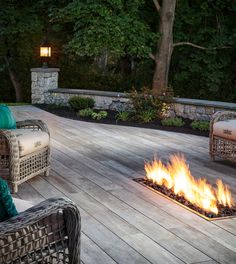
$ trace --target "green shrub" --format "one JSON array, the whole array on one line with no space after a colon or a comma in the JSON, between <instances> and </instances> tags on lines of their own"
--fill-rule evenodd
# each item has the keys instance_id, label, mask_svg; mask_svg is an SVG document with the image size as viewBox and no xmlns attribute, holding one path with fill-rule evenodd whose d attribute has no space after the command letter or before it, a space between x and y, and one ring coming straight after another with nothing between
<instances>
[{"instance_id":1,"label":"green shrub","mask_svg":"<svg viewBox=\"0 0 236 264\"><path fill-rule=\"evenodd\" d=\"M175 117L176 118L166 118L162 120L161 121L162 125L165 126L181 127L184 126L185 122L181 119L183 118L179 118Z\"/></svg>"},{"instance_id":2,"label":"green shrub","mask_svg":"<svg viewBox=\"0 0 236 264\"><path fill-rule=\"evenodd\" d=\"M117 120L126 121L130 120L131 116L131 112L129 111L121 111L117 113L115 117L116 119Z\"/></svg>"},{"instance_id":3,"label":"green shrub","mask_svg":"<svg viewBox=\"0 0 236 264\"><path fill-rule=\"evenodd\" d=\"M159 117L160 118L166 115L166 114L170 107L170 99L165 98L154 95L150 89L144 87L141 91L142 92L138 92L134 89L130 95L130 100L135 112L136 116L150 115L154 115L153 113L155 110L155 117Z\"/></svg>"},{"instance_id":4,"label":"green shrub","mask_svg":"<svg viewBox=\"0 0 236 264\"><path fill-rule=\"evenodd\" d=\"M95 103L94 99L88 97L74 96L69 99L69 104L73 110L77 111L88 108L93 108Z\"/></svg>"},{"instance_id":5,"label":"green shrub","mask_svg":"<svg viewBox=\"0 0 236 264\"><path fill-rule=\"evenodd\" d=\"M88 117L92 116L93 112L94 113L92 108L87 108L80 110L78 114L79 114L80 117Z\"/></svg>"},{"instance_id":6,"label":"green shrub","mask_svg":"<svg viewBox=\"0 0 236 264\"><path fill-rule=\"evenodd\" d=\"M157 115L156 112L157 111L153 109L150 109L146 110L142 112L141 111L138 115L138 117L142 122L147 123L152 121L156 119Z\"/></svg>"},{"instance_id":7,"label":"green shrub","mask_svg":"<svg viewBox=\"0 0 236 264\"><path fill-rule=\"evenodd\" d=\"M94 112L93 112L91 116L92 116L93 119L100 120L106 118L108 114L106 111L99 111L98 113Z\"/></svg>"},{"instance_id":8,"label":"green shrub","mask_svg":"<svg viewBox=\"0 0 236 264\"><path fill-rule=\"evenodd\" d=\"M210 125L209 121L194 120L191 124L191 127L196 130L205 131L209 131Z\"/></svg>"}]
</instances>

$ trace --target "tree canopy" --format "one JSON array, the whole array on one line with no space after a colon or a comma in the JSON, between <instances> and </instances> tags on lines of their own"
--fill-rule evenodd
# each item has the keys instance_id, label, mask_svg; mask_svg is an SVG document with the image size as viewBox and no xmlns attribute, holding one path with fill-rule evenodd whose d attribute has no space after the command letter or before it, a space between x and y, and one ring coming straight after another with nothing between
<instances>
[{"instance_id":1,"label":"tree canopy","mask_svg":"<svg viewBox=\"0 0 236 264\"><path fill-rule=\"evenodd\" d=\"M66 50L70 52L74 52L79 56L97 56L102 55L106 50L110 56L119 58L128 54L128 55L139 58L147 58L152 51L151 48L158 33L152 31L149 25L142 16L142 11L145 6L145 1L141 0L129 0L125 1L119 0L114 0L96 1L86 0L84 1L74 1L70 3L64 8L58 11L56 15L57 21L63 23L67 23L69 22L73 24L74 33L70 41L66 46Z\"/></svg>"},{"instance_id":2,"label":"tree canopy","mask_svg":"<svg viewBox=\"0 0 236 264\"><path fill-rule=\"evenodd\" d=\"M52 0L29 1L23 0L17 1L0 0L1 7L0 12L0 76L3 81L0 84L0 100L15 100L14 84L8 70L12 71L22 90L24 100L30 100L30 68L41 65L38 53L39 47L46 33L53 47L53 56L51 66L61 67L60 82L60 87L108 90L128 91L134 86L139 89L143 86L151 86L155 65L153 58L158 53L157 44L161 37L159 30L160 16L153 1L143 0L64 0L60 1ZM169 85L173 88L175 96L222 100L236 102L236 30L235 26L236 8L236 2L229 0L200 0L196 1L182 0L177 2L173 30L173 51L170 64ZM160 5L167 0L161 0Z\"/></svg>"}]
</instances>

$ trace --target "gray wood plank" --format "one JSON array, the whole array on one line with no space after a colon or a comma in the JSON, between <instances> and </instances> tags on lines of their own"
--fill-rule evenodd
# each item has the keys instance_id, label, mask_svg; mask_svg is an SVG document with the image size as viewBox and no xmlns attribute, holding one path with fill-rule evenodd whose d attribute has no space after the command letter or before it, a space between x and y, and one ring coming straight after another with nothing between
<instances>
[{"instance_id":1,"label":"gray wood plank","mask_svg":"<svg viewBox=\"0 0 236 264\"><path fill-rule=\"evenodd\" d=\"M235 235L236 235L236 222L234 218L233 219L221 220L215 221L214 224L228 231L229 232L230 232Z\"/></svg>"},{"instance_id":2,"label":"gray wood plank","mask_svg":"<svg viewBox=\"0 0 236 264\"><path fill-rule=\"evenodd\" d=\"M218 237L213 236L213 235L215 231L214 231L211 233L213 238L216 239L214 238L218 239ZM226 236L222 236L226 238L225 239L225 241L230 241L228 239L228 236L225 237ZM97 170L99 169L98 166L96 166ZM124 183L127 184L127 183L128 182ZM131 188L128 189L131 190ZM207 231L209 229L208 227ZM114 174L113 177L114 179ZM228 242L226 243L229 244ZM231 243L230 246L231 248ZM73 152L73 154L74 154L74 153ZM119 180L120 180L120 179L119 178ZM143 187L142 188L143 190ZM190 213L190 215L191 215L191 214ZM205 221L205 220L204 219L204 221ZM202 231L202 230L201 229L201 231ZM222 235L223 235L223 234L222 233ZM222 239L222 238L221 237L221 239ZM233 240L234 242L234 239Z\"/></svg>"},{"instance_id":3,"label":"gray wood plank","mask_svg":"<svg viewBox=\"0 0 236 264\"><path fill-rule=\"evenodd\" d=\"M135 184L134 183L132 184L130 183L128 184L133 186L131 187L130 185L131 188L128 189L132 191L132 187L133 188ZM96 164L96 168L98 172L100 168L99 169L98 164ZM91 159L89 163L88 159L87 162L88 160L87 164L92 163L94 163ZM122 181L123 179L120 178L118 181ZM115 174L114 176L113 174L113 182L114 180ZM73 152L73 156L74 155L77 153ZM104 168L104 172L105 174L105 170ZM71 156L70 156L71 158L73 157ZM127 182L124 183L127 184ZM99 166L101 167L100 164ZM109 171L108 169L107 172ZM67 153L68 155L68 152ZM143 187L142 188L143 190Z\"/></svg>"},{"instance_id":4,"label":"gray wood plank","mask_svg":"<svg viewBox=\"0 0 236 264\"><path fill-rule=\"evenodd\" d=\"M81 248L85 255L85 257L83 257L84 263L98 263L94 261L97 260L96 259L92 252L90 257L87 253L89 247L93 247L95 252L99 250L99 248L104 251L104 255L101 251L99 261L104 261L106 263L110 258L112 264L115 260L118 263L128 263L132 264L138 263L143 264L150 263L147 259L143 258L140 254L130 247L130 246L120 239L113 233L87 213L80 207L80 211L82 219L82 230L84 234L88 238L86 241L91 238L93 240L89 242L89 245L82 243ZM36 190L42 194L46 198L50 198L55 196L66 196L70 198L68 193L75 193L75 187L60 177L54 178L54 182L51 177L45 177L43 178L37 177L34 182L34 186ZM124 254L120 254L121 251ZM104 260L103 260L102 256L104 256ZM107 257L111 255L111 258Z\"/></svg>"},{"instance_id":5,"label":"gray wood plank","mask_svg":"<svg viewBox=\"0 0 236 264\"><path fill-rule=\"evenodd\" d=\"M17 194L19 198L24 199L22 200L32 201L33 204L36 204L44 200L43 196L38 192L27 182L21 184L19 190Z\"/></svg>"},{"instance_id":6,"label":"gray wood plank","mask_svg":"<svg viewBox=\"0 0 236 264\"><path fill-rule=\"evenodd\" d=\"M82 260L85 263L93 263L98 255L98 263L176 263L229 263L236 264L236 218L212 222L208 222L132 181L132 178L144 176L143 161L152 158L155 152L166 161L170 153L179 152L184 153L189 162L193 175L197 177L205 176L212 184L216 178L220 178L231 187L233 197L236 198L235 166L225 162L211 162L208 155L208 139L203 137L188 135L157 130L88 123L61 118L31 106L12 108L19 121L28 118L44 119L49 126L51 133L52 157L52 171L49 177L37 177L21 185L17 196L35 203L49 197L65 195L73 200L79 205L82 217L85 222L82 226L84 246L82 249L84 256Z\"/></svg>"},{"instance_id":7,"label":"gray wood plank","mask_svg":"<svg viewBox=\"0 0 236 264\"><path fill-rule=\"evenodd\" d=\"M157 222L165 228L172 232L177 236L203 252L211 258L221 263L233 263L236 259L236 253L223 246L223 245L214 240L210 238L206 235L192 227L189 226L178 220L173 218L169 215L167 213L163 212L158 208L149 203L144 201L135 195L124 190L115 190L111 192L117 197L123 201L128 201L130 205L138 210L151 219ZM174 219L176 222L175 224Z\"/></svg>"},{"instance_id":8,"label":"gray wood plank","mask_svg":"<svg viewBox=\"0 0 236 264\"><path fill-rule=\"evenodd\" d=\"M143 257L128 244L111 230L104 225L102 221L96 220L91 215L95 213L95 210L91 210L93 211L88 213L80 207L82 203L78 203L80 210L82 218L82 230L90 237L95 241L97 241L100 246L119 263L149 263L149 261ZM64 184L61 186L61 182L66 180L57 181L58 177L51 177L47 180L64 192ZM68 197L71 198L71 194L68 194ZM122 254L119 253L122 252Z\"/></svg>"},{"instance_id":9,"label":"gray wood plank","mask_svg":"<svg viewBox=\"0 0 236 264\"><path fill-rule=\"evenodd\" d=\"M72 200L79 204L80 207L89 214L93 216L96 220L100 222L124 241L141 254L152 263L158 263L156 257L158 256L160 263L184 263L168 251L162 250L164 249L132 225L108 209L103 205L98 202L92 197L83 191L78 189L78 193L68 194L68 195ZM56 184L55 176L48 178L49 182L50 181L54 180L54 184Z\"/></svg>"},{"instance_id":10,"label":"gray wood plank","mask_svg":"<svg viewBox=\"0 0 236 264\"><path fill-rule=\"evenodd\" d=\"M195 264L215 264L219 263L213 260L209 260L211 261L198 262L192 263Z\"/></svg>"},{"instance_id":11,"label":"gray wood plank","mask_svg":"<svg viewBox=\"0 0 236 264\"><path fill-rule=\"evenodd\" d=\"M72 177L65 176L65 179L76 185L78 188L83 185L82 190L87 192L91 196L99 202L121 217L154 240L156 242L170 252L187 263L191 263L193 260L197 259L208 260L208 257L177 237L151 220L140 214L131 207L124 203L120 200L111 195L95 184L90 181L83 179L82 181L76 178L76 171ZM63 173L63 168L61 165L58 173L63 175L66 171L70 171L70 176L72 173L69 168L65 168L65 172Z\"/></svg>"},{"instance_id":12,"label":"gray wood plank","mask_svg":"<svg viewBox=\"0 0 236 264\"><path fill-rule=\"evenodd\" d=\"M90 239L84 234L82 232L81 241L82 247L81 254L81 258L84 263L89 264L95 264L93 263L100 264L113 264L118 263L111 258L100 248Z\"/></svg>"}]
</instances>

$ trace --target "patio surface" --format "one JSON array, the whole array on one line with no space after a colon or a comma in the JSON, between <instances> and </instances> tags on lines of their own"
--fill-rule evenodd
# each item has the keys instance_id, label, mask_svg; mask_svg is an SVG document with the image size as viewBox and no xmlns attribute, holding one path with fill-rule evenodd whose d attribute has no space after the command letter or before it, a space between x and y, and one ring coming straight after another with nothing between
<instances>
[{"instance_id":1,"label":"patio surface","mask_svg":"<svg viewBox=\"0 0 236 264\"><path fill-rule=\"evenodd\" d=\"M160 264L197 263L211 264L216 263L236 263L236 218L209 222L138 184L131 180L134 178L144 176L144 161L152 158L154 153L164 160L172 153L182 152L187 159L193 175L197 177L205 176L211 183L217 178L222 178L224 182L230 186L236 201L236 166L226 162L213 162L209 159L208 150L208 139L203 137L182 134L148 129L99 124L76 121L65 119L46 112L32 106L17 106L12 108L17 120L30 119L42 119L48 124L51 134L51 148L52 153L51 172L49 177L37 177L19 186L18 197L37 203L47 198L57 196L67 196L79 206L82 218L82 264L108 264L112 263L129 264L156 263Z\"/></svg>"}]
</instances>

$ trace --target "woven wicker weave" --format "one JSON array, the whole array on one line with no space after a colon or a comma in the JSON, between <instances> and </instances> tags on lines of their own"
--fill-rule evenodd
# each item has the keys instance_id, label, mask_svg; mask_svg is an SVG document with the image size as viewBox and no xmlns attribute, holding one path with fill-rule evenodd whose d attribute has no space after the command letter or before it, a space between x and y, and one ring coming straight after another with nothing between
<instances>
[{"instance_id":1,"label":"woven wicker weave","mask_svg":"<svg viewBox=\"0 0 236 264\"><path fill-rule=\"evenodd\" d=\"M1 129L0 132L0 176L7 180L14 193L18 191L18 185L39 174L49 175L50 150L50 146L45 147L39 151L20 157L19 150L18 141L14 130L5 130ZM41 130L49 134L49 130L44 122L40 120L26 120L24 121L17 122L17 128L26 129Z\"/></svg>"},{"instance_id":2,"label":"woven wicker weave","mask_svg":"<svg viewBox=\"0 0 236 264\"><path fill-rule=\"evenodd\" d=\"M0 223L0 264L28 264L30 263L35 264L37 263L50 264L56 263L61 264L67 263L72 264L80 264L80 247L81 225L81 220L79 211L77 207L73 202L66 198L51 198L35 206L4 222Z\"/></svg>"},{"instance_id":3,"label":"woven wicker weave","mask_svg":"<svg viewBox=\"0 0 236 264\"><path fill-rule=\"evenodd\" d=\"M215 159L215 156L217 156L231 161L236 162L236 141L224 138L214 135L213 127L216 122L221 121L233 119L236 119L236 112L224 111L217 111L213 116L210 125L210 139L209 143L210 155L213 160Z\"/></svg>"}]
</instances>

